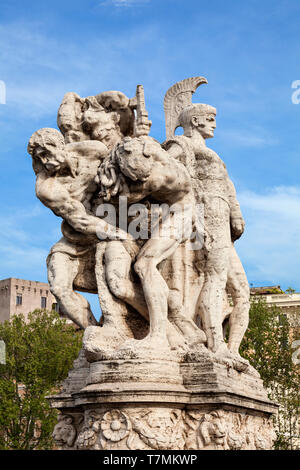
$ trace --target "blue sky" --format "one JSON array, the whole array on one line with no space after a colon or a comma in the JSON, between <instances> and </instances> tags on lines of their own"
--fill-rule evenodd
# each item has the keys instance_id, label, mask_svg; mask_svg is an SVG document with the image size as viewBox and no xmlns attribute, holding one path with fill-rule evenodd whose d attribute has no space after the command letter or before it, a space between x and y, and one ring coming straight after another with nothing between
<instances>
[{"instance_id":1,"label":"blue sky","mask_svg":"<svg viewBox=\"0 0 300 470\"><path fill-rule=\"evenodd\" d=\"M60 221L36 199L34 192L34 176L26 149L28 138L40 127L56 127L57 109L65 92L74 91L85 97L110 89L120 90L132 97L139 82L144 85L148 111L153 123L151 135L162 142L164 138L163 94L173 83L187 77L201 75L208 79L209 85L200 87L193 101L213 104L218 110L216 137L208 143L223 159L236 186L243 213L247 222L245 236L236 244L250 282L255 285L280 284L284 288L291 286L300 291L300 176L300 106L292 103L292 82L300 78L300 0L226 0L211 0L207 2L199 0L67 0L44 2L33 0L0 0L0 79L7 84L7 103L0 105L1 178L0 219L0 278L15 277L45 281L46 277L45 259L50 247L60 236Z\"/></svg>"}]
</instances>

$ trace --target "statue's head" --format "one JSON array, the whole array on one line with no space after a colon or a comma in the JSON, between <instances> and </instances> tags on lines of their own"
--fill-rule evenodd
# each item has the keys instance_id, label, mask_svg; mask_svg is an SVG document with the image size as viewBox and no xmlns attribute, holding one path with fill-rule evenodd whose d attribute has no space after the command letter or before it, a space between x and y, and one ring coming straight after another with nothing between
<instances>
[{"instance_id":1,"label":"statue's head","mask_svg":"<svg viewBox=\"0 0 300 470\"><path fill-rule=\"evenodd\" d=\"M126 102L125 98L129 101L125 96L119 92L112 92L104 92L96 97L90 97L85 99L83 115L82 127L84 131L93 140L97 140L102 142L107 146L109 150L112 150L116 144L120 142L125 135L130 135L132 131L134 114ZM127 104L125 105L123 101Z\"/></svg>"},{"instance_id":2,"label":"statue's head","mask_svg":"<svg viewBox=\"0 0 300 470\"><path fill-rule=\"evenodd\" d=\"M89 139L84 133L82 129L82 108L84 100L77 94L73 92L68 92L70 93L66 93L60 106L58 112L57 119L57 123L60 130L64 136L66 143L70 143Z\"/></svg>"},{"instance_id":3,"label":"statue's head","mask_svg":"<svg viewBox=\"0 0 300 470\"><path fill-rule=\"evenodd\" d=\"M28 145L28 152L32 157L34 161L41 163L48 173L52 174L58 171L64 166L66 161L65 154L65 144L63 136L58 130L49 128L44 128L35 132L30 139Z\"/></svg>"},{"instance_id":4,"label":"statue's head","mask_svg":"<svg viewBox=\"0 0 300 470\"><path fill-rule=\"evenodd\" d=\"M87 140L96 140L101 141L107 145L110 150L125 136L132 136L133 132L135 119L133 107L130 99L120 91L107 91L94 96L90 96L86 98L81 98L77 93L71 92L65 95L58 111L57 122L59 128L64 136L66 143L77 142Z\"/></svg>"},{"instance_id":5,"label":"statue's head","mask_svg":"<svg viewBox=\"0 0 300 470\"><path fill-rule=\"evenodd\" d=\"M73 423L73 417L65 415L59 415L58 422L55 427L52 436L57 445L62 446L67 445L68 447L72 447L74 443L76 436L76 430Z\"/></svg>"},{"instance_id":6,"label":"statue's head","mask_svg":"<svg viewBox=\"0 0 300 470\"><path fill-rule=\"evenodd\" d=\"M138 181L145 182L149 177L151 172L152 162L151 156L145 150L147 146L146 141L142 138L137 138L131 139L130 137L126 137L122 142L116 149L115 154L115 159L122 173L127 177L133 181Z\"/></svg>"},{"instance_id":7,"label":"statue's head","mask_svg":"<svg viewBox=\"0 0 300 470\"><path fill-rule=\"evenodd\" d=\"M115 145L122 139L122 135L120 131L119 122L119 115L115 112L106 112L105 110L101 110L89 109L84 114L83 128L90 136L93 140L97 140L105 144L109 150L112 150Z\"/></svg>"},{"instance_id":8,"label":"statue's head","mask_svg":"<svg viewBox=\"0 0 300 470\"><path fill-rule=\"evenodd\" d=\"M216 127L216 108L206 104L199 104L193 104L185 108L180 114L178 118L178 122L180 126L184 129L184 133L187 137L191 137L194 132L199 132L204 139L212 138L214 135L214 131Z\"/></svg>"},{"instance_id":9,"label":"statue's head","mask_svg":"<svg viewBox=\"0 0 300 470\"><path fill-rule=\"evenodd\" d=\"M222 410L218 410L211 413L212 421L214 425L214 434L216 438L224 438L226 435L226 420L224 412Z\"/></svg>"}]
</instances>

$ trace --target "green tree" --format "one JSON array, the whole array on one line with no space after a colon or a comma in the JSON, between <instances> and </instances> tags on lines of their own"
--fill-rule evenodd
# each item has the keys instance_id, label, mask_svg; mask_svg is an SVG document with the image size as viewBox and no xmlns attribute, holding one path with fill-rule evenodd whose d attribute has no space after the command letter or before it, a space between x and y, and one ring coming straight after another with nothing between
<instances>
[{"instance_id":1,"label":"green tree","mask_svg":"<svg viewBox=\"0 0 300 470\"><path fill-rule=\"evenodd\" d=\"M55 312L48 312L44 310L37 310L29 314L27 322L23 315L14 316L11 322L6 322L0 326L0 339L6 343L6 364L0 366L0 449L16 449L27 450L52 448L52 433L58 413L51 409L45 397L58 389L62 380L67 376L69 370L81 347L82 335L69 325Z\"/></svg>"},{"instance_id":2,"label":"green tree","mask_svg":"<svg viewBox=\"0 0 300 470\"><path fill-rule=\"evenodd\" d=\"M296 292L295 289L291 288L293 287L288 287L285 292L288 294L292 294Z\"/></svg>"},{"instance_id":3,"label":"green tree","mask_svg":"<svg viewBox=\"0 0 300 470\"><path fill-rule=\"evenodd\" d=\"M265 386L268 390L270 399L278 403L280 407L279 412L275 420L275 427L277 434L277 440L274 448L281 449L295 449L296 441L300 439L299 432L300 390L300 381L299 366L293 360L293 341L300 338L299 329L291 327L288 317L276 306L268 306L264 299L257 297L251 301L249 326L241 346L241 353L260 374Z\"/></svg>"}]
</instances>

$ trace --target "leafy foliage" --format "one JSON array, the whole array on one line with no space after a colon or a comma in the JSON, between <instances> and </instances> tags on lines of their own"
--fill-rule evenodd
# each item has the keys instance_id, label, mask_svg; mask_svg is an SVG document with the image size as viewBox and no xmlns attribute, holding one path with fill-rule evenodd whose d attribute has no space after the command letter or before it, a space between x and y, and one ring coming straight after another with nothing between
<instances>
[{"instance_id":1,"label":"leafy foliage","mask_svg":"<svg viewBox=\"0 0 300 470\"><path fill-rule=\"evenodd\" d=\"M57 413L49 407L46 397L58 389L62 380L66 377L73 361L77 356L81 346L82 335L66 324L57 313L37 310L28 315L28 321L21 315L15 316L10 323L0 324L0 339L6 343L7 359L6 365L0 365L0 449L52 449L51 434L57 419ZM292 341L300 338L300 328L291 329L289 321L279 308L267 305L265 301L258 297L251 302L249 326L241 346L241 353L260 373L271 399L281 406L275 423L277 431L276 449L295 449L299 431L300 391L300 382L299 365L293 364L293 354Z\"/></svg>"},{"instance_id":2,"label":"leafy foliage","mask_svg":"<svg viewBox=\"0 0 300 470\"><path fill-rule=\"evenodd\" d=\"M241 346L241 353L260 374L265 386L269 391L269 398L280 405L278 416L275 419L275 427L277 431L277 440L274 448L281 449L294 449L299 441L300 381L299 366L293 362L293 351L292 342L299 336L300 330L296 328L292 329L288 318L277 306L268 306L264 300L258 297L251 301L249 326Z\"/></svg>"},{"instance_id":3,"label":"leafy foliage","mask_svg":"<svg viewBox=\"0 0 300 470\"><path fill-rule=\"evenodd\" d=\"M45 397L55 391L66 376L81 347L82 336L71 326L67 326L65 320L61 319L56 312L48 312L44 310L36 310L28 315L27 322L23 315L14 316L11 322L0 323L0 338L6 343L6 365L0 365L0 449L19 449L23 450L42 449L49 449L53 446L51 436L57 415L56 410L51 410Z\"/></svg>"}]
</instances>

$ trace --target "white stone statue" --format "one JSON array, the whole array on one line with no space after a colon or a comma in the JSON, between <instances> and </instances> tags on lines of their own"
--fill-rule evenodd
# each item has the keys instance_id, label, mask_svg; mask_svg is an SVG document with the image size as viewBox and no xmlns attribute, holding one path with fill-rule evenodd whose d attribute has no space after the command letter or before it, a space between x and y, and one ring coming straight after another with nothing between
<instances>
[{"instance_id":1,"label":"white stone statue","mask_svg":"<svg viewBox=\"0 0 300 470\"><path fill-rule=\"evenodd\" d=\"M95 256L95 245L98 241L97 234L101 229L101 220L91 214L91 198L97 188L95 180L99 163L104 157L108 151L105 145L97 141L87 141L65 144L63 137L56 129L41 129L31 136L28 148L33 158L33 165L36 175L36 193L38 198L58 216L62 217L64 221L62 227L64 236L51 250L48 260L48 276L51 290L57 298L64 313L82 328L86 328L90 324L96 323L86 299L73 291L73 283L78 272L79 258L84 257L84 262L88 262L88 256ZM103 231L107 234L106 230L113 230L112 226L103 223ZM110 236L118 236L118 228Z\"/></svg>"},{"instance_id":2,"label":"white stone statue","mask_svg":"<svg viewBox=\"0 0 300 470\"><path fill-rule=\"evenodd\" d=\"M196 202L204 206L204 242L199 254L199 262L205 278L200 293L197 307L202 326L207 336L207 345L212 351L222 355L227 355L229 350L236 354L248 325L249 299L250 294L247 279L234 247L233 242L241 236L244 230L244 222L236 196L234 186L228 176L225 164L216 153L206 146L206 140L213 137L216 126L216 109L208 105L202 104L192 104L192 94L200 84L207 83L203 77L194 77L178 83L171 87L166 94L164 104L166 119L166 132L168 139L164 145L170 155L184 164L189 172ZM226 286L234 302L234 307L229 317L230 330L228 348L224 340L222 327L224 319L223 297ZM184 135L175 137L174 133L177 127L183 127Z\"/></svg>"},{"instance_id":3,"label":"white stone statue","mask_svg":"<svg viewBox=\"0 0 300 470\"><path fill-rule=\"evenodd\" d=\"M50 398L52 405L62 413L52 435L60 449L126 450L241 449L270 448L273 439L271 417L276 408L268 399L257 372L238 353L248 323L249 303L249 285L233 243L244 233L244 223L234 186L220 157L206 146L206 140L213 137L216 125L216 109L206 104L192 104L192 96L198 86L208 82L202 77L193 77L177 83L167 91L164 103L167 139L162 145L149 135L151 126L146 108L143 87L138 85L135 97L130 99L117 90L83 98L74 93L65 94L58 112L58 130L45 128L33 133L28 146L36 176L36 193L41 202L62 219L62 237L51 249L47 259L48 277L51 291L56 297L64 314L84 330L83 347L59 394ZM98 323L86 299L79 292L98 293L103 316ZM184 134L175 136L176 127L182 127Z\"/></svg>"},{"instance_id":4,"label":"white stone statue","mask_svg":"<svg viewBox=\"0 0 300 470\"><path fill-rule=\"evenodd\" d=\"M175 84L166 94L164 103L168 138L163 147L148 135L151 125L145 107L142 87L138 85L136 98L130 99L120 92L105 92L93 97L81 98L75 93L66 93L58 113L58 124L64 135L53 129L43 129L35 133L30 140L28 149L33 159L33 166L37 176L36 190L38 198L57 215L63 218L62 231L64 236L51 250L48 259L48 274L51 290L57 298L64 313L82 328L96 324L88 302L76 290L82 290L94 293L98 291L96 268L100 244L104 261L103 266L107 292L102 292L123 302L123 309L130 305L149 322L149 333L143 341L129 342L126 327L121 335L113 311L104 313L104 327L99 335L118 338L127 346L131 344L136 348L149 347L153 349L206 343L208 349L220 356L230 356L230 352L236 354L248 323L248 284L233 243L243 232L244 224L233 185L228 176L224 163L204 142L214 134L216 109L208 105L192 104L192 95L198 86L207 81L202 77L195 77ZM150 215L149 206L163 204L173 208L167 215L158 218L146 240L135 240L132 235L96 216L97 209L109 201L116 209L121 198L126 198L128 206L141 202L148 203L147 221ZM192 232L197 231L198 209L203 205L203 242L198 249L191 252L189 245ZM224 309L225 286L235 304L231 313ZM229 318L229 345L224 342L223 329L225 318ZM180 126L184 129L184 136L174 137L175 129ZM198 269L188 270L189 257Z\"/></svg>"}]
</instances>

